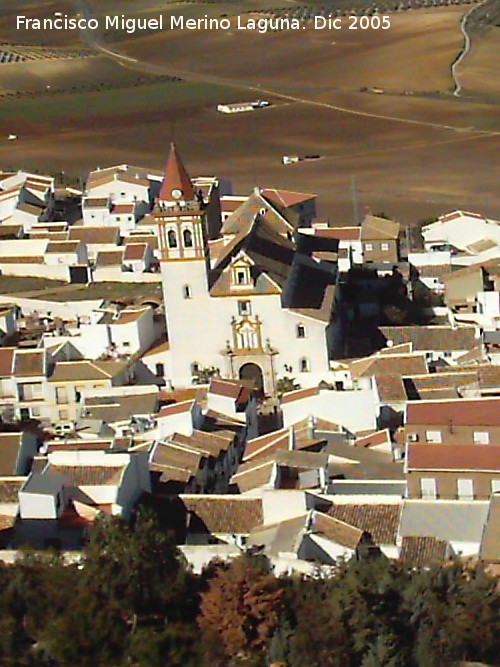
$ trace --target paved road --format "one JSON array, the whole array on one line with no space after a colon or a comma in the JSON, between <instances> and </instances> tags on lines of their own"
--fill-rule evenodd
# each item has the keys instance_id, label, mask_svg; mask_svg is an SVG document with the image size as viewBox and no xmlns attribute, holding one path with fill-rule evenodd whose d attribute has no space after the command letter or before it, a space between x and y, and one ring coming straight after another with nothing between
<instances>
[{"instance_id":1,"label":"paved road","mask_svg":"<svg viewBox=\"0 0 500 667\"><path fill-rule=\"evenodd\" d=\"M460 97L462 86L458 77L457 70L459 66L471 50L471 39L467 29L468 20L472 13L484 4L486 0L484 0L478 5L473 5L469 10L462 18L460 24L460 29L464 37L464 43L462 49L457 58L453 63L451 67L451 73L455 86L453 94L456 97Z\"/></svg>"}]
</instances>

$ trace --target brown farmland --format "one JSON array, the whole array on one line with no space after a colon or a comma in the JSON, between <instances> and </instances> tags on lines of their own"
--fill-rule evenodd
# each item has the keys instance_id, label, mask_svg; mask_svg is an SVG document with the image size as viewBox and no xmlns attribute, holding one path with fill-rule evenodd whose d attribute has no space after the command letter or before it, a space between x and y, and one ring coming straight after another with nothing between
<instances>
[{"instance_id":1,"label":"brown farmland","mask_svg":"<svg viewBox=\"0 0 500 667\"><path fill-rule=\"evenodd\" d=\"M90 168L124 161L161 167L173 133L192 174L215 174L232 179L237 191L246 192L255 184L314 191L320 195L321 215L338 222L350 221L350 177L355 174L361 207L396 215L410 221L458 206L500 217L500 202L497 191L500 140L499 85L495 90L493 49L489 45L480 56L480 65L474 64L475 48L463 65L465 94L474 93L474 98L453 99L450 64L462 45L458 22L467 8L454 7L393 14L390 31L328 31L274 32L263 35L241 31L167 32L122 42L112 47L136 60L131 77L154 63L156 72L184 76L186 84L164 84L162 96L148 87L99 93L99 104L87 103L70 104L65 94L58 105L40 98L9 103L7 120L0 115L0 165L14 165L82 174ZM227 117L214 111L217 101L237 101L259 97L276 102L271 108ZM325 159L285 166L280 163L282 155L321 153ZM20 135L15 145L3 139L10 131ZM384 89L384 95L359 91L362 87ZM85 67L92 71L90 64L103 62L102 58L87 59ZM481 67L481 79L467 67ZM92 76L100 77L97 65Z\"/></svg>"}]
</instances>

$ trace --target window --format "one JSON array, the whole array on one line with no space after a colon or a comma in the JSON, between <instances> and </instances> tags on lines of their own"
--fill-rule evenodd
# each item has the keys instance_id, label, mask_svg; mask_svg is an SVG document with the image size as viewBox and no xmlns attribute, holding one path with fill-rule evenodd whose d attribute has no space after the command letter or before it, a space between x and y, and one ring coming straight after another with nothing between
<instances>
[{"instance_id":1,"label":"window","mask_svg":"<svg viewBox=\"0 0 500 667\"><path fill-rule=\"evenodd\" d=\"M183 232L183 240L184 246L185 248L189 248L193 247L193 240L192 233L189 229L185 229Z\"/></svg>"},{"instance_id":2,"label":"window","mask_svg":"<svg viewBox=\"0 0 500 667\"><path fill-rule=\"evenodd\" d=\"M441 443L442 441L441 431L426 431L426 441L429 443Z\"/></svg>"},{"instance_id":3,"label":"window","mask_svg":"<svg viewBox=\"0 0 500 667\"><path fill-rule=\"evenodd\" d=\"M458 499L463 500L474 500L474 488L472 479L457 479L457 493Z\"/></svg>"},{"instance_id":4,"label":"window","mask_svg":"<svg viewBox=\"0 0 500 667\"><path fill-rule=\"evenodd\" d=\"M306 357L302 357L299 362L300 373L301 372L308 372L310 369L309 361Z\"/></svg>"},{"instance_id":5,"label":"window","mask_svg":"<svg viewBox=\"0 0 500 667\"><path fill-rule=\"evenodd\" d=\"M236 344L239 349L257 349L259 346L259 337L256 328L248 321L238 328L236 332Z\"/></svg>"},{"instance_id":6,"label":"window","mask_svg":"<svg viewBox=\"0 0 500 667\"><path fill-rule=\"evenodd\" d=\"M156 377L163 377L164 375L164 364L162 363L157 363L155 366Z\"/></svg>"},{"instance_id":7,"label":"window","mask_svg":"<svg viewBox=\"0 0 500 667\"><path fill-rule=\"evenodd\" d=\"M473 440L474 444L486 445L489 444L489 432L474 432L473 436Z\"/></svg>"},{"instance_id":8,"label":"window","mask_svg":"<svg viewBox=\"0 0 500 667\"><path fill-rule=\"evenodd\" d=\"M68 419L68 411L66 410L60 410L58 413L58 417L60 421L64 421Z\"/></svg>"},{"instance_id":9,"label":"window","mask_svg":"<svg viewBox=\"0 0 500 667\"><path fill-rule=\"evenodd\" d=\"M35 400L43 398L43 392L42 385L38 383L27 383L19 386L19 401L28 401Z\"/></svg>"},{"instance_id":10,"label":"window","mask_svg":"<svg viewBox=\"0 0 500 667\"><path fill-rule=\"evenodd\" d=\"M381 250L384 251L388 251L389 249L389 244L387 243L381 243Z\"/></svg>"},{"instance_id":11,"label":"window","mask_svg":"<svg viewBox=\"0 0 500 667\"><path fill-rule=\"evenodd\" d=\"M30 410L31 413L31 417L35 418L41 416L41 411L39 407L32 407Z\"/></svg>"},{"instance_id":12,"label":"window","mask_svg":"<svg viewBox=\"0 0 500 667\"><path fill-rule=\"evenodd\" d=\"M243 260L240 259L232 266L231 271L231 285L234 287L244 287L250 284L251 280L250 269Z\"/></svg>"},{"instance_id":13,"label":"window","mask_svg":"<svg viewBox=\"0 0 500 667\"><path fill-rule=\"evenodd\" d=\"M167 236L168 244L169 248L177 248L177 237L175 231L171 229L170 231L169 229Z\"/></svg>"},{"instance_id":14,"label":"window","mask_svg":"<svg viewBox=\"0 0 500 667\"><path fill-rule=\"evenodd\" d=\"M192 298L192 291L191 286L186 284L186 285L183 286L183 295L184 299L188 299Z\"/></svg>"},{"instance_id":15,"label":"window","mask_svg":"<svg viewBox=\"0 0 500 667\"><path fill-rule=\"evenodd\" d=\"M420 483L421 497L424 499L436 499L437 496L436 491L436 480L433 478L421 478Z\"/></svg>"},{"instance_id":16,"label":"window","mask_svg":"<svg viewBox=\"0 0 500 667\"><path fill-rule=\"evenodd\" d=\"M63 404L68 403L68 398L67 391L66 387L59 387L57 388L56 389L56 403L59 404Z\"/></svg>"},{"instance_id":17,"label":"window","mask_svg":"<svg viewBox=\"0 0 500 667\"><path fill-rule=\"evenodd\" d=\"M365 250L368 251L372 251L373 249L373 244L371 243L366 243L365 246Z\"/></svg>"},{"instance_id":18,"label":"window","mask_svg":"<svg viewBox=\"0 0 500 667\"><path fill-rule=\"evenodd\" d=\"M238 301L238 312L240 316L244 316L252 314L251 313L251 302L249 301Z\"/></svg>"},{"instance_id":19,"label":"window","mask_svg":"<svg viewBox=\"0 0 500 667\"><path fill-rule=\"evenodd\" d=\"M130 346L130 342L128 341L123 341L122 346L123 344L123 347L129 348Z\"/></svg>"},{"instance_id":20,"label":"window","mask_svg":"<svg viewBox=\"0 0 500 667\"><path fill-rule=\"evenodd\" d=\"M496 493L500 493L500 479L494 479L496 480L491 480L491 490L493 494Z\"/></svg>"},{"instance_id":21,"label":"window","mask_svg":"<svg viewBox=\"0 0 500 667\"><path fill-rule=\"evenodd\" d=\"M302 324L298 324L296 328L296 332L297 338L305 338L306 336L306 330L304 325Z\"/></svg>"}]
</instances>

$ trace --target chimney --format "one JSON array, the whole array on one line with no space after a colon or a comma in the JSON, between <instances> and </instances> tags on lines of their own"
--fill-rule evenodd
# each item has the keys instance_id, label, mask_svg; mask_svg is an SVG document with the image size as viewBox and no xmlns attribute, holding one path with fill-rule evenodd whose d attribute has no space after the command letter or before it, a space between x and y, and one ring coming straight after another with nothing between
<instances>
[{"instance_id":1,"label":"chimney","mask_svg":"<svg viewBox=\"0 0 500 667\"><path fill-rule=\"evenodd\" d=\"M310 440L314 438L314 434L316 422L314 415L309 415L307 421L307 436Z\"/></svg>"},{"instance_id":2,"label":"chimney","mask_svg":"<svg viewBox=\"0 0 500 667\"><path fill-rule=\"evenodd\" d=\"M259 186L254 186L253 191L253 192L255 195L259 195L261 194L261 190Z\"/></svg>"},{"instance_id":3,"label":"chimney","mask_svg":"<svg viewBox=\"0 0 500 667\"><path fill-rule=\"evenodd\" d=\"M295 432L293 426L291 426L288 431L288 450L293 451L295 448Z\"/></svg>"}]
</instances>

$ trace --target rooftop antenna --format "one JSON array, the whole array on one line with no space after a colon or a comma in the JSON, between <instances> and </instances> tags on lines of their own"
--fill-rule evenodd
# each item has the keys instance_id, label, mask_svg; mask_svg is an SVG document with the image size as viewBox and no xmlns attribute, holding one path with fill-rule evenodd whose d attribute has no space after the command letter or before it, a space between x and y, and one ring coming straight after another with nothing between
<instances>
[{"instance_id":1,"label":"rooftop antenna","mask_svg":"<svg viewBox=\"0 0 500 667\"><path fill-rule=\"evenodd\" d=\"M356 183L356 178L353 174L351 177L351 193L352 197L353 215L353 220L354 226L359 226L359 220L358 201Z\"/></svg>"}]
</instances>

